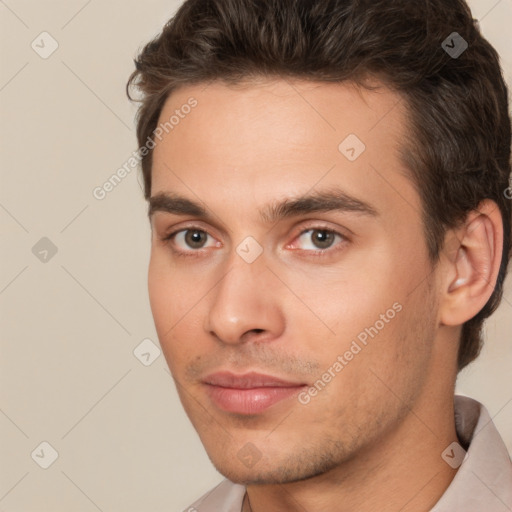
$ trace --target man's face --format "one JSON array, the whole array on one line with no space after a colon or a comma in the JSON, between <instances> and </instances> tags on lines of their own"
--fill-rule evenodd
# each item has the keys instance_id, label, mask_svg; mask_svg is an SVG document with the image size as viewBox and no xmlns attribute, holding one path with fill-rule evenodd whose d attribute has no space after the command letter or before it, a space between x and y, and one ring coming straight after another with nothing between
<instances>
[{"instance_id":1,"label":"man's face","mask_svg":"<svg viewBox=\"0 0 512 512\"><path fill-rule=\"evenodd\" d=\"M404 101L384 87L374 93L356 89L353 85L303 83L280 80L233 88L220 83L184 87L171 94L159 119L162 124L175 115L173 129L158 142L154 152L151 195L154 199L152 247L149 275L150 302L160 342L185 409L216 468L233 481L246 483L294 481L323 473L391 436L425 391L432 373L432 344L438 325L436 282L428 257L421 218L421 202L397 154L406 132ZM162 194L184 198L204 208L206 216L183 207L189 203L162 200ZM193 109L183 108L192 96L198 103ZM285 201L295 207L274 208Z\"/></svg>"}]
</instances>

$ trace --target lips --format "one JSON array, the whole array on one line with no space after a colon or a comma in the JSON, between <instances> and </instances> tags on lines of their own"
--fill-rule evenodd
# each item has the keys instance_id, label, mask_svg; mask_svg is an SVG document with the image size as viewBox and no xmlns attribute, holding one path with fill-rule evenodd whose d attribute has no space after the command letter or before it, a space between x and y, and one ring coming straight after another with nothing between
<instances>
[{"instance_id":1,"label":"lips","mask_svg":"<svg viewBox=\"0 0 512 512\"><path fill-rule=\"evenodd\" d=\"M272 376L252 372L242 375L237 375L227 372L220 372L209 375L203 380L207 394L214 404L224 411L239 414L252 415L261 413L277 403L297 395L306 384L288 381Z\"/></svg>"}]
</instances>

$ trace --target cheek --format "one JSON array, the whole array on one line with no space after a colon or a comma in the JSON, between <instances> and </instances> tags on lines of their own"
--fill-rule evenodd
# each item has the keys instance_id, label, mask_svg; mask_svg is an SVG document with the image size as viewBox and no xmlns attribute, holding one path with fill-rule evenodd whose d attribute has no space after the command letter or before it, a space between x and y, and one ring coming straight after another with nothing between
<instances>
[{"instance_id":1,"label":"cheek","mask_svg":"<svg viewBox=\"0 0 512 512\"><path fill-rule=\"evenodd\" d=\"M168 363L174 362L179 354L174 350L172 341L175 337L176 331L179 327L180 309L177 299L177 293L176 285L162 258L153 253L150 261L148 273L148 288L150 305L155 326L161 346Z\"/></svg>"},{"instance_id":2,"label":"cheek","mask_svg":"<svg viewBox=\"0 0 512 512\"><path fill-rule=\"evenodd\" d=\"M356 336L342 337L332 344L328 353L322 354L322 370L317 377L314 385L318 390L305 411L310 421L323 430L329 425L332 432L344 431L344 436L355 441L365 429L370 436L372 430L383 427L389 421L403 414L405 410L413 404L421 389L428 373L431 341L434 332L432 318L424 318L421 308L410 302L403 302L402 308L389 323L375 325L375 320L371 325L374 329L356 329L364 334L365 344Z\"/></svg>"},{"instance_id":3,"label":"cheek","mask_svg":"<svg viewBox=\"0 0 512 512\"><path fill-rule=\"evenodd\" d=\"M148 272L148 289L151 308L157 329L165 333L174 328L193 306L199 300L200 284L195 279L190 277L183 269L177 268L166 254L164 249L152 249Z\"/></svg>"},{"instance_id":4,"label":"cheek","mask_svg":"<svg viewBox=\"0 0 512 512\"><path fill-rule=\"evenodd\" d=\"M367 263L361 259L359 269L354 266L350 272L334 272L329 276L324 275L320 278L303 280L295 278L294 288L311 310L315 312L322 323L310 313L299 312L291 303L288 308L290 323L307 350L319 363L319 379L324 371L334 373L335 379L328 374L324 377L336 383L328 386L339 396L343 394L345 403L367 393L376 396L388 392L379 377L386 382L395 382L398 388L404 388L417 372L422 373L426 367L425 362L429 356L429 340L435 328L433 318L435 307L430 307L428 290L425 283L412 293L419 275L420 258L403 262L389 253L380 259L373 257ZM395 370L397 366L401 368L400 374ZM408 268L406 276L402 268Z\"/></svg>"},{"instance_id":5,"label":"cheek","mask_svg":"<svg viewBox=\"0 0 512 512\"><path fill-rule=\"evenodd\" d=\"M363 341L370 336L366 330L374 327L376 323L378 332L389 331L388 324L394 322L399 304L393 310L393 305L403 298L404 294L393 275L397 271L393 267L392 258L378 260L374 257L368 258L361 254L357 263L348 260L338 267L326 268L318 268L306 273L281 272L282 278L294 292L284 303L285 313L289 326L307 346L310 351L322 358L325 365L331 359L349 349L351 342L359 336ZM306 337L299 333L307 333ZM299 303L296 297L301 298Z\"/></svg>"},{"instance_id":6,"label":"cheek","mask_svg":"<svg viewBox=\"0 0 512 512\"><path fill-rule=\"evenodd\" d=\"M150 305L156 327L161 341L163 341L161 337L164 327L164 321L168 323L168 314L172 309L172 294L168 293L169 288L168 277L167 273L163 271L163 266L153 251L151 255L148 272L148 290ZM170 325L166 327L169 329Z\"/></svg>"},{"instance_id":7,"label":"cheek","mask_svg":"<svg viewBox=\"0 0 512 512\"><path fill-rule=\"evenodd\" d=\"M172 373L176 375L185 367L186 363L206 349L202 344L201 335L198 329L201 329L204 311L204 306L201 300L205 295L208 288L206 283L202 289L200 279L192 277L186 272L171 265L164 252L153 251L149 264L148 275L148 289L150 305L157 334L168 365Z\"/></svg>"}]
</instances>

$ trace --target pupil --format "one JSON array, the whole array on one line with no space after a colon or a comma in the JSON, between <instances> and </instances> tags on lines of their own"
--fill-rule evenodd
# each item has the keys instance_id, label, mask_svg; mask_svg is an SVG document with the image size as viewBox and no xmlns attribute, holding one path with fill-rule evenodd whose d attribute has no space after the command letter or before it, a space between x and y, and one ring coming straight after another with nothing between
<instances>
[{"instance_id":1,"label":"pupil","mask_svg":"<svg viewBox=\"0 0 512 512\"><path fill-rule=\"evenodd\" d=\"M187 235L187 243L189 243L189 245L195 246L199 245L200 247L204 241L201 240L203 233L204 232L198 231L190 231Z\"/></svg>"},{"instance_id":2,"label":"pupil","mask_svg":"<svg viewBox=\"0 0 512 512\"><path fill-rule=\"evenodd\" d=\"M333 234L325 230L317 230L316 233L315 240L315 244L320 246L320 248L326 248L330 246L332 242Z\"/></svg>"}]
</instances>

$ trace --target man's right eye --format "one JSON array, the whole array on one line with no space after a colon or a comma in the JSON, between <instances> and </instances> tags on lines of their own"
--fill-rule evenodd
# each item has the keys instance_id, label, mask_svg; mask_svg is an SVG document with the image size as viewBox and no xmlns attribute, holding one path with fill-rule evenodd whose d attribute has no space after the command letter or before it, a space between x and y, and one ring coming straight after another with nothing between
<instances>
[{"instance_id":1,"label":"man's right eye","mask_svg":"<svg viewBox=\"0 0 512 512\"><path fill-rule=\"evenodd\" d=\"M217 246L215 239L204 230L196 228L187 228L185 229L181 229L170 233L164 236L161 240L173 246L173 251L180 255L191 255L191 253L198 252L199 249L204 249ZM208 246L208 238L210 237L211 241Z\"/></svg>"}]
</instances>

